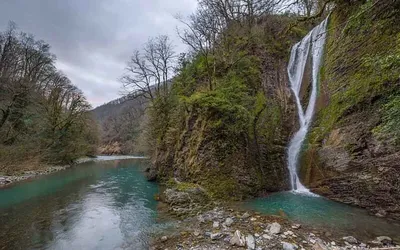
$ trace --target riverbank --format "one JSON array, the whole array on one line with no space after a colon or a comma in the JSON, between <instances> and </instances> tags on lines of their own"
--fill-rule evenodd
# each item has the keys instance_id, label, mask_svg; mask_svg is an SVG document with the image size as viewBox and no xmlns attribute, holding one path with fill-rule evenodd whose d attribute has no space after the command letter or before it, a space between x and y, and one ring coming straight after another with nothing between
<instances>
[{"instance_id":1,"label":"riverbank","mask_svg":"<svg viewBox=\"0 0 400 250\"><path fill-rule=\"evenodd\" d=\"M268 215L226 204L218 203L200 197L205 196L200 189L190 188L184 191L180 190L168 189L160 196L162 203L161 207L179 219L174 230L166 230L163 235L158 235L153 239L150 250L169 249L255 249L283 249L287 250L304 249L326 250L331 249L370 249L374 248L391 249L400 249L399 242L394 242L391 238L384 235L377 237L358 239L353 235L344 235L322 227L318 228L296 223L290 220L282 209L278 215Z\"/></svg>"},{"instance_id":2,"label":"riverbank","mask_svg":"<svg viewBox=\"0 0 400 250\"><path fill-rule=\"evenodd\" d=\"M0 175L0 188L3 188L19 182L25 181L31 179L44 175L51 174L60 171L65 170L76 165L87 162L92 161L120 160L125 159L144 159L147 157L133 156L124 156L124 155L106 156L100 155L95 157L86 157L80 158L73 163L68 165L56 166L41 166L40 168L33 170L22 171L22 172L11 175Z\"/></svg>"},{"instance_id":3,"label":"riverbank","mask_svg":"<svg viewBox=\"0 0 400 250\"><path fill-rule=\"evenodd\" d=\"M24 171L17 174L11 175L0 175L0 188L3 188L19 182L20 182L35 178L40 176L49 174L57 172L63 170L65 170L75 165L86 162L94 160L96 158L84 157L86 158L81 158L77 160L72 164L59 166L42 166L41 168L33 170Z\"/></svg>"},{"instance_id":4,"label":"riverbank","mask_svg":"<svg viewBox=\"0 0 400 250\"><path fill-rule=\"evenodd\" d=\"M179 221L174 231L168 230L165 234L153 240L150 249L154 250L169 249L190 249L194 250L207 249L280 249L288 250L305 249L323 250L332 249L400 249L400 246L393 242L391 238L384 236L377 237L366 242L362 242L352 236L341 237L329 234L294 223L282 216L269 216L254 212L239 210L232 208L215 207L214 209L200 214L194 217L189 217Z\"/></svg>"}]
</instances>

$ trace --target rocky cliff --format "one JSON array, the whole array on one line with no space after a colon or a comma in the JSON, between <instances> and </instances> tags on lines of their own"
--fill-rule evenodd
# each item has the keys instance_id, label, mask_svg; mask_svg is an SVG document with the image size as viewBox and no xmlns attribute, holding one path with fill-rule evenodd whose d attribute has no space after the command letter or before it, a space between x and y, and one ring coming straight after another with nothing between
<instances>
[{"instance_id":1,"label":"rocky cliff","mask_svg":"<svg viewBox=\"0 0 400 250\"><path fill-rule=\"evenodd\" d=\"M366 208L380 216L386 216L400 220L400 181L399 125L400 95L399 88L400 62L400 1L339 1L330 17L327 42L319 89L318 108L313 125L303 150L301 173L303 181L315 192L338 201Z\"/></svg>"},{"instance_id":2,"label":"rocky cliff","mask_svg":"<svg viewBox=\"0 0 400 250\"><path fill-rule=\"evenodd\" d=\"M166 99L161 99L152 107L150 124L153 137L157 142L153 152L153 162L152 177L166 181L175 179L179 182L199 183L214 198L240 199L265 192L284 190L288 188L288 175L286 165L286 147L295 123L295 108L287 82L287 64L291 46L303 36L307 29L297 28L287 31L289 26L295 19L284 16L267 16L251 27L242 24L226 30L222 39L212 56L197 55L181 69L180 74L174 79L172 94ZM208 78L207 64L213 65L212 79Z\"/></svg>"}]
</instances>

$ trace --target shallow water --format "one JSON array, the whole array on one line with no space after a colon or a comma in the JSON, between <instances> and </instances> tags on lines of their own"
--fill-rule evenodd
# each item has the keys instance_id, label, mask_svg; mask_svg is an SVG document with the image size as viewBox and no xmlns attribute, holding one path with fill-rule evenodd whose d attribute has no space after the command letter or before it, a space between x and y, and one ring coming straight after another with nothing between
<instances>
[{"instance_id":1,"label":"shallow water","mask_svg":"<svg viewBox=\"0 0 400 250\"><path fill-rule=\"evenodd\" d=\"M361 240L370 240L382 235L389 236L399 242L400 240L400 224L399 224L369 215L366 210L361 209L329 200L319 196L312 196L291 192L281 192L272 194L266 197L249 201L244 204L245 207L264 213L274 215L278 215L281 208L289 218L299 223L313 227L319 230L331 232L345 236L350 235L358 237Z\"/></svg>"},{"instance_id":2,"label":"shallow water","mask_svg":"<svg viewBox=\"0 0 400 250\"><path fill-rule=\"evenodd\" d=\"M128 160L120 160L100 161L83 163L76 167L50 175L28 182L18 184L10 188L0 190L0 249L146 249L150 235L165 225L156 222L156 209L157 203L154 199L154 195L158 192L158 186L154 183L147 182L141 171L147 162L139 159L130 159Z\"/></svg>"}]
</instances>

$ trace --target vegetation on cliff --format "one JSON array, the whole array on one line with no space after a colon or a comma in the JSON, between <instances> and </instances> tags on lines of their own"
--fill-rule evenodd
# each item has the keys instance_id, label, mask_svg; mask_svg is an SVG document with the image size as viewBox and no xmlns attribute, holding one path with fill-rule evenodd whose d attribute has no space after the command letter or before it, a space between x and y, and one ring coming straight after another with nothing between
<instances>
[{"instance_id":1,"label":"vegetation on cliff","mask_svg":"<svg viewBox=\"0 0 400 250\"><path fill-rule=\"evenodd\" d=\"M303 23L293 27L293 23L299 15L289 12L283 14L281 1L228 1L228 5L220 5L215 1L199 1L198 11L188 18L179 17L186 29L178 31L181 38L191 49L190 53L179 55L177 73L170 84L154 98L149 94L158 92L159 83L151 91L148 87L150 82L146 76L158 83L160 75L153 72L164 74L164 70L142 70L153 66L163 60L152 60L152 51L156 55L162 55L160 48L170 48L165 46L147 44L143 54L134 53L128 74L124 79L124 83L134 85L151 99L147 129L147 141L150 145L153 164L153 168L150 172L163 182L174 178L180 182L198 183L213 197L220 198L239 199L265 191L275 191L287 188L287 173L285 161L285 148L292 129L295 125L295 113L288 86L286 68L291 46L305 34L309 28ZM311 15L318 7L313 5L308 13ZM235 7L229 10L229 4Z\"/></svg>"},{"instance_id":2,"label":"vegetation on cliff","mask_svg":"<svg viewBox=\"0 0 400 250\"><path fill-rule=\"evenodd\" d=\"M399 171L397 167L399 158L398 150L399 144L399 94L398 90L400 70L400 24L398 16L400 12L400 3L396 1L338 1L336 7L330 17L329 28L324 64L322 70L318 103L319 109L305 149L302 167L303 179L318 192L337 200L368 208L378 214L399 218L399 207L400 189L398 185Z\"/></svg>"},{"instance_id":3,"label":"vegetation on cliff","mask_svg":"<svg viewBox=\"0 0 400 250\"><path fill-rule=\"evenodd\" d=\"M6 31L0 33L0 171L8 173L17 172L27 168L31 169L41 164L62 164L69 163L78 157L95 152L96 136L96 126L88 113L90 106L80 90L61 72L55 68L55 57L50 51L50 45L41 40L37 40L31 35L24 33L19 33L12 22Z\"/></svg>"}]
</instances>

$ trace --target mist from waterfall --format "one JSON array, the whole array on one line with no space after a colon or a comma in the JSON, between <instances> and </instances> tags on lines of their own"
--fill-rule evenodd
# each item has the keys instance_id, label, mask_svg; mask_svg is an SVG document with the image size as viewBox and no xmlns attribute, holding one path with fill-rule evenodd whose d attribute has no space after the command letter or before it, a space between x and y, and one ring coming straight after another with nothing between
<instances>
[{"instance_id":1,"label":"mist from waterfall","mask_svg":"<svg viewBox=\"0 0 400 250\"><path fill-rule=\"evenodd\" d=\"M298 176L299 154L313 117L317 94L318 77L326 38L326 30L328 18L327 18L306 35L301 41L292 47L290 59L288 66L288 71L290 86L294 94L298 113L300 129L293 136L289 144L287 155L288 166L290 177L291 188L293 191L306 192L310 192L301 182ZM307 107L305 111L304 110L301 103L300 94L301 89L306 66L308 60L311 60L312 87Z\"/></svg>"}]
</instances>

